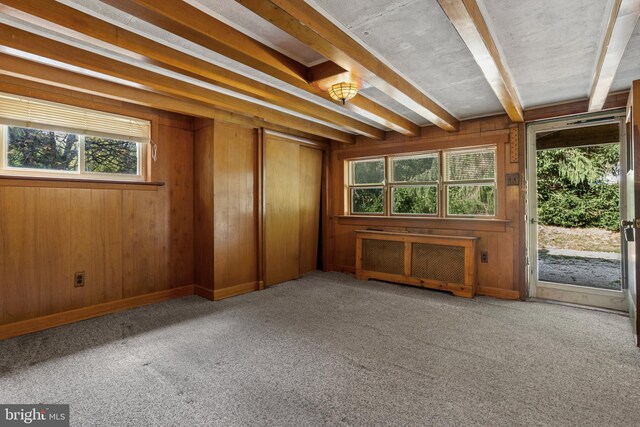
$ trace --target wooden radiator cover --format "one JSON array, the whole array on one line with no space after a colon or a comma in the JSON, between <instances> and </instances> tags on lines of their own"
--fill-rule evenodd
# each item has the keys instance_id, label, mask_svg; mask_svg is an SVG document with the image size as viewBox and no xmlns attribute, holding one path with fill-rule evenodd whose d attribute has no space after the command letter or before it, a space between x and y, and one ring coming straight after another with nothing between
<instances>
[{"instance_id":1,"label":"wooden radiator cover","mask_svg":"<svg viewBox=\"0 0 640 427\"><path fill-rule=\"evenodd\" d=\"M477 237L463 237L363 230L357 230L356 235L356 278L365 280L371 278L448 291L458 296L473 297L476 289Z\"/></svg>"}]
</instances>

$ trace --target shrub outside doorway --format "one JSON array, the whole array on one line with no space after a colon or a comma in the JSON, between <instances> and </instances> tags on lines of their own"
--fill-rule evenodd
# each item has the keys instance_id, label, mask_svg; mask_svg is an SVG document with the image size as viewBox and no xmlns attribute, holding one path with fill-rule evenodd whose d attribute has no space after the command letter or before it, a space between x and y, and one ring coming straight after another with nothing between
<instances>
[{"instance_id":1,"label":"shrub outside doorway","mask_svg":"<svg viewBox=\"0 0 640 427\"><path fill-rule=\"evenodd\" d=\"M619 189L620 167L619 144L608 144L596 146L550 149L537 152L538 222L538 279L543 281L607 289L621 290L621 273L619 224L620 194Z\"/></svg>"}]
</instances>

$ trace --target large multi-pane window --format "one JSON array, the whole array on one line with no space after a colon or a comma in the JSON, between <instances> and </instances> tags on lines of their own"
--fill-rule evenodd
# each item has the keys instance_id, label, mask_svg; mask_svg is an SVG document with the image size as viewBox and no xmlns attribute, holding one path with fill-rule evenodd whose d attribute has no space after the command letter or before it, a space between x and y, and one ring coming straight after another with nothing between
<instances>
[{"instance_id":1,"label":"large multi-pane window","mask_svg":"<svg viewBox=\"0 0 640 427\"><path fill-rule=\"evenodd\" d=\"M73 176L97 179L143 180L143 161L146 143L150 142L149 122L143 120L6 94L0 94L0 173L9 174L39 176Z\"/></svg>"},{"instance_id":2,"label":"large multi-pane window","mask_svg":"<svg viewBox=\"0 0 640 427\"><path fill-rule=\"evenodd\" d=\"M485 147L477 149L453 150L398 156L388 156L377 158L350 161L348 182L350 214L449 216L481 216L490 217L496 215L496 147Z\"/></svg>"}]
</instances>

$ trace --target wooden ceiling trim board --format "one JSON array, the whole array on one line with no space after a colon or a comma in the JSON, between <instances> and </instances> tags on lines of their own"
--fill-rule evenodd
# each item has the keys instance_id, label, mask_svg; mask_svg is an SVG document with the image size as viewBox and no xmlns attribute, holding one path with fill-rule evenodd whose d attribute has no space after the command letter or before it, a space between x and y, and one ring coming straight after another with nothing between
<instances>
[{"instance_id":1,"label":"wooden ceiling trim board","mask_svg":"<svg viewBox=\"0 0 640 427\"><path fill-rule=\"evenodd\" d=\"M328 138L341 140L352 141L352 135L336 129L260 105L224 94L193 84L159 74L49 39L0 23L0 45L8 47L72 65L139 84L156 92L193 100L220 108L239 113L259 117L271 122Z\"/></svg>"},{"instance_id":2,"label":"wooden ceiling trim board","mask_svg":"<svg viewBox=\"0 0 640 427\"><path fill-rule=\"evenodd\" d=\"M56 31L64 28L138 54L136 57L150 63L242 94L325 121L332 123L349 130L376 139L384 139L384 131L357 120L291 94L166 46L52 0L3 0L0 9L5 13Z\"/></svg>"},{"instance_id":3,"label":"wooden ceiling trim board","mask_svg":"<svg viewBox=\"0 0 640 427\"><path fill-rule=\"evenodd\" d=\"M426 119L447 131L456 131L459 127L459 121L452 115L384 63L311 6L303 1L277 0L235 0L238 2L307 45L330 60L381 90L394 99Z\"/></svg>"},{"instance_id":4,"label":"wooden ceiling trim board","mask_svg":"<svg viewBox=\"0 0 640 427\"><path fill-rule=\"evenodd\" d=\"M437 0L464 42L467 46L486 79L512 121L517 122L523 122L524 118L522 105L518 97L517 91L509 72L492 36L488 26L475 0Z\"/></svg>"},{"instance_id":5,"label":"wooden ceiling trim board","mask_svg":"<svg viewBox=\"0 0 640 427\"><path fill-rule=\"evenodd\" d=\"M614 0L614 5L612 11L605 33L595 70L589 98L589 111L598 111L602 110L610 90L611 86L625 50L634 30L640 14L640 0Z\"/></svg>"},{"instance_id":6,"label":"wooden ceiling trim board","mask_svg":"<svg viewBox=\"0 0 640 427\"><path fill-rule=\"evenodd\" d=\"M165 0L161 1L143 0L100 0L103 2L176 35L296 87L316 96L329 100L341 106L339 102L331 99L327 92L309 84L307 67L254 40L237 30L181 0ZM405 135L415 136L420 134L420 127L404 117L364 97L356 97L343 107L366 118Z\"/></svg>"}]
</instances>

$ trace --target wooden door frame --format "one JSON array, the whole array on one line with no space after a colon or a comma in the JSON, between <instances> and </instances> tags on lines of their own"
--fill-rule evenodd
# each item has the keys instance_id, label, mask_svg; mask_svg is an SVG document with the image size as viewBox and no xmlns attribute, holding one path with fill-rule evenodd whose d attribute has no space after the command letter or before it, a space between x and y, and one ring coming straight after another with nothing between
<instances>
[{"instance_id":1,"label":"wooden door frame","mask_svg":"<svg viewBox=\"0 0 640 427\"><path fill-rule=\"evenodd\" d=\"M326 142L313 140L261 127L258 138L258 152L259 200L258 250L259 258L259 278L260 290L269 287L267 278L266 265L266 239L265 235L266 225L266 142L268 135L289 140L294 143L323 151L323 160L321 182L321 206L320 219L322 232L319 237L322 249L322 259L323 271L328 271L330 232L330 199L329 195L330 179L329 161L330 157L330 143Z\"/></svg>"}]
</instances>

